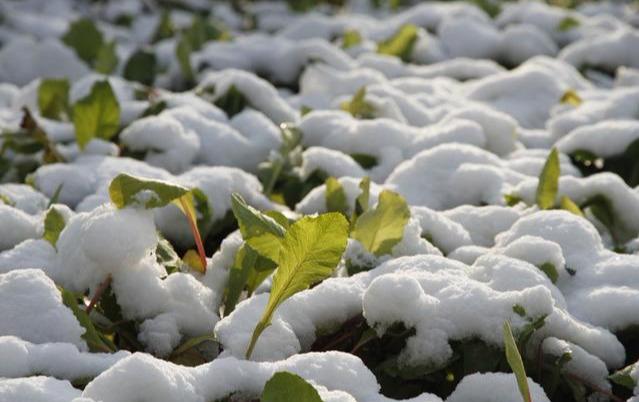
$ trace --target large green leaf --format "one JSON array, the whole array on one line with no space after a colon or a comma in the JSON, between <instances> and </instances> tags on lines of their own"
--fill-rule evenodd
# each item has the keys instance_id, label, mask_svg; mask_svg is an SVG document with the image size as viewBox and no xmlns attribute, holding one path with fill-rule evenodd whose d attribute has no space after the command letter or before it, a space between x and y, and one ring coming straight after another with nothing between
<instances>
[{"instance_id":1,"label":"large green leaf","mask_svg":"<svg viewBox=\"0 0 639 402\"><path fill-rule=\"evenodd\" d=\"M508 363L516 377L518 387L524 401L525 402L532 402L527 378L522 359L513 336L509 321L505 321L503 327L503 333L505 352Z\"/></svg>"},{"instance_id":2,"label":"large green leaf","mask_svg":"<svg viewBox=\"0 0 639 402\"><path fill-rule=\"evenodd\" d=\"M253 333L246 355L249 358L260 335L270 324L273 313L280 304L293 295L330 276L339 262L346 247L348 235L348 222L342 214L336 213L328 213L315 217L304 217L292 225L285 234L281 244L281 251L279 256L278 267L274 276L269 300L264 312Z\"/></svg>"},{"instance_id":3,"label":"large green leaf","mask_svg":"<svg viewBox=\"0 0 639 402\"><path fill-rule=\"evenodd\" d=\"M62 38L63 42L74 50L79 57L90 65L92 65L97 56L99 51L103 44L103 34L98 30L93 21L87 18L83 18L74 22L70 25L69 29Z\"/></svg>"},{"instance_id":4,"label":"large green leaf","mask_svg":"<svg viewBox=\"0 0 639 402\"><path fill-rule=\"evenodd\" d=\"M275 373L265 385L260 401L263 402L322 402L322 400L314 387L298 375L284 371Z\"/></svg>"},{"instance_id":5,"label":"large green leaf","mask_svg":"<svg viewBox=\"0 0 639 402\"><path fill-rule=\"evenodd\" d=\"M373 210L368 210L360 216L355 224L351 237L357 240L370 252L378 256L391 253L392 248L401 241L405 227L410 217L410 211L406 202L399 194L388 190L380 192L378 206Z\"/></svg>"},{"instance_id":6,"label":"large green leaf","mask_svg":"<svg viewBox=\"0 0 639 402\"><path fill-rule=\"evenodd\" d=\"M38 90L38 105L40 113L43 117L59 120L64 117L68 118L70 113L69 98L69 83L67 79L43 79L40 83Z\"/></svg>"},{"instance_id":7,"label":"large green leaf","mask_svg":"<svg viewBox=\"0 0 639 402\"><path fill-rule=\"evenodd\" d=\"M120 108L116 97L108 81L98 81L92 86L90 94L76 103L73 109L73 119L76 135L76 139L80 148L82 148L95 137L106 139L111 139L117 132L120 122Z\"/></svg>"},{"instance_id":8,"label":"large green leaf","mask_svg":"<svg viewBox=\"0 0 639 402\"><path fill-rule=\"evenodd\" d=\"M329 212L338 212L342 213L346 215L348 210L347 199L346 194L342 186L337 179L333 177L329 177L325 182L326 189L325 194L326 210Z\"/></svg>"},{"instance_id":9,"label":"large green leaf","mask_svg":"<svg viewBox=\"0 0 639 402\"><path fill-rule=\"evenodd\" d=\"M558 185L560 173L560 165L558 152L556 148L553 148L550 153L545 163L539 178L539 182L536 193L536 202L540 209L549 209L553 207L555 203L555 199L558 191Z\"/></svg>"},{"instance_id":10,"label":"large green leaf","mask_svg":"<svg viewBox=\"0 0 639 402\"><path fill-rule=\"evenodd\" d=\"M44 231L43 238L48 241L51 245L55 247L60 234L64 228L66 224L64 219L62 215L61 215L54 206L50 207L45 216L44 223Z\"/></svg>"},{"instance_id":11,"label":"large green leaf","mask_svg":"<svg viewBox=\"0 0 639 402\"><path fill-rule=\"evenodd\" d=\"M377 49L378 53L395 56L401 58L404 62L409 60L415 43L417 39L418 27L412 24L405 24L392 37L378 44L378 48Z\"/></svg>"}]
</instances>

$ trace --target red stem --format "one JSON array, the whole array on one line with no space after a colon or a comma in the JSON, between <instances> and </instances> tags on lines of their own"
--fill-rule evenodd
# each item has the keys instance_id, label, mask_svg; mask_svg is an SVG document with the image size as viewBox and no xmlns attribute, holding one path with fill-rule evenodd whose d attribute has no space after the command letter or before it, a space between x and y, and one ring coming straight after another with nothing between
<instances>
[{"instance_id":1,"label":"red stem","mask_svg":"<svg viewBox=\"0 0 639 402\"><path fill-rule=\"evenodd\" d=\"M89 305L86 307L85 311L88 315L91 312L97 303L101 298L103 294L111 283L112 279L111 275L109 274L104 281L100 283L94 295L90 301Z\"/></svg>"},{"instance_id":2,"label":"red stem","mask_svg":"<svg viewBox=\"0 0 639 402\"><path fill-rule=\"evenodd\" d=\"M206 272L207 265L206 261L206 257L201 237L199 230L195 221L195 217L191 216L189 209L187 205L184 200L180 198L179 200L185 213L195 240L198 252L202 266L203 272Z\"/></svg>"}]
</instances>

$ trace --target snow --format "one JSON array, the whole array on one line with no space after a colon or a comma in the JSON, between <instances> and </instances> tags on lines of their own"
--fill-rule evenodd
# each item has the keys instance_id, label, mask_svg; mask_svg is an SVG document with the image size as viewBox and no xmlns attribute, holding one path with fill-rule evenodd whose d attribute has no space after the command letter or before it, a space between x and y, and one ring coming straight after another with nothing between
<instances>
[{"instance_id":1,"label":"snow","mask_svg":"<svg viewBox=\"0 0 639 402\"><path fill-rule=\"evenodd\" d=\"M84 331L72 313L62 302L62 298L53 281L40 270L34 269L24 269L0 274L0 336L15 336L33 343L66 342L76 346L82 350L86 350L86 343L80 338Z\"/></svg>"},{"instance_id":2,"label":"snow","mask_svg":"<svg viewBox=\"0 0 639 402\"><path fill-rule=\"evenodd\" d=\"M54 378L42 376L29 377L12 379L0 379L0 401L5 402L70 402L75 398L80 396L80 392L72 386L70 382L58 380Z\"/></svg>"},{"instance_id":3,"label":"snow","mask_svg":"<svg viewBox=\"0 0 639 402\"><path fill-rule=\"evenodd\" d=\"M517 382L513 374L497 373L477 373L464 377L455 390L446 400L446 402L460 402L472 400L478 402L508 402L518 400L522 397L517 387ZM528 379L528 383L531 394L530 395L532 400L541 402L550 401L540 386L532 380Z\"/></svg>"}]
</instances>

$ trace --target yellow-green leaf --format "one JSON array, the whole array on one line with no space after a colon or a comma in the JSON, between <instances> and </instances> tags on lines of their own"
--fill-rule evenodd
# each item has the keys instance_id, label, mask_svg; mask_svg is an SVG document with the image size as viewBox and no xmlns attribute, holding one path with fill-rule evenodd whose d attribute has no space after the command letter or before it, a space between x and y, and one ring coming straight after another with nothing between
<instances>
[{"instance_id":1,"label":"yellow-green leaf","mask_svg":"<svg viewBox=\"0 0 639 402\"><path fill-rule=\"evenodd\" d=\"M314 387L298 375L284 371L275 373L266 383L261 397L260 402L323 402Z\"/></svg>"},{"instance_id":2,"label":"yellow-green leaf","mask_svg":"<svg viewBox=\"0 0 639 402\"><path fill-rule=\"evenodd\" d=\"M79 57L90 65L94 62L103 43L103 38L102 33L98 30L93 21L87 18L82 18L70 24L69 29L62 38L63 42L74 50Z\"/></svg>"},{"instance_id":3,"label":"yellow-green leaf","mask_svg":"<svg viewBox=\"0 0 639 402\"><path fill-rule=\"evenodd\" d=\"M361 43L362 42L362 38L359 32L355 30L347 30L346 32L345 30L342 40L342 48L345 49L355 46Z\"/></svg>"},{"instance_id":4,"label":"yellow-green leaf","mask_svg":"<svg viewBox=\"0 0 639 402\"><path fill-rule=\"evenodd\" d=\"M528 381L522 359L513 336L509 321L505 321L503 327L503 332L505 352L508 363L516 378L518 387L524 401L525 402L532 402L532 401L528 385Z\"/></svg>"},{"instance_id":5,"label":"yellow-green leaf","mask_svg":"<svg viewBox=\"0 0 639 402\"><path fill-rule=\"evenodd\" d=\"M572 29L579 26L580 24L579 20L571 16L567 16L561 20L557 26L557 29L562 32L564 32Z\"/></svg>"},{"instance_id":6,"label":"yellow-green leaf","mask_svg":"<svg viewBox=\"0 0 639 402\"><path fill-rule=\"evenodd\" d=\"M582 100L579 96L574 90L570 89L564 93L560 99L561 104L562 103L569 104L575 107L579 106L582 102Z\"/></svg>"},{"instance_id":7,"label":"yellow-green leaf","mask_svg":"<svg viewBox=\"0 0 639 402\"><path fill-rule=\"evenodd\" d=\"M116 44L115 40L103 43L98 52L95 61L94 65L94 69L99 73L104 74L110 74L114 71L118 64L118 59L116 51Z\"/></svg>"},{"instance_id":8,"label":"yellow-green leaf","mask_svg":"<svg viewBox=\"0 0 639 402\"><path fill-rule=\"evenodd\" d=\"M388 190L385 190L380 193L377 207L373 210L369 210L361 215L356 222L351 235L352 238L359 241L368 251L378 256L391 253L392 248L401 241L405 227L410 217L410 211L406 202L399 194Z\"/></svg>"},{"instance_id":9,"label":"yellow-green leaf","mask_svg":"<svg viewBox=\"0 0 639 402\"><path fill-rule=\"evenodd\" d=\"M351 219L351 223L354 224L361 215L367 211L369 207L370 189L370 177L366 176L360 182L359 187L361 192L356 199L354 211L353 215Z\"/></svg>"},{"instance_id":10,"label":"yellow-green leaf","mask_svg":"<svg viewBox=\"0 0 639 402\"><path fill-rule=\"evenodd\" d=\"M557 149L553 147L545 163L539 178L539 182L536 193L536 202L540 209L544 210L552 208L555 204L555 199L558 191L558 187L560 172L560 166L559 155Z\"/></svg>"},{"instance_id":11,"label":"yellow-green leaf","mask_svg":"<svg viewBox=\"0 0 639 402\"><path fill-rule=\"evenodd\" d=\"M189 249L185 254L181 260L190 267L194 269L199 272L204 272L206 267L203 265L201 260L197 251L193 249Z\"/></svg>"},{"instance_id":12,"label":"yellow-green leaf","mask_svg":"<svg viewBox=\"0 0 639 402\"><path fill-rule=\"evenodd\" d=\"M108 81L99 81L93 84L90 94L76 103L73 108L73 120L78 146L82 149L95 137L109 140L116 134L120 123L120 108L116 97Z\"/></svg>"},{"instance_id":13,"label":"yellow-green leaf","mask_svg":"<svg viewBox=\"0 0 639 402\"><path fill-rule=\"evenodd\" d=\"M346 194L342 186L337 179L333 177L329 177L325 182L326 189L325 193L325 197L326 207L327 212L338 212L346 214L348 210L347 199Z\"/></svg>"},{"instance_id":14,"label":"yellow-green leaf","mask_svg":"<svg viewBox=\"0 0 639 402\"><path fill-rule=\"evenodd\" d=\"M115 177L111 182L109 188L110 199L116 207L121 208L132 205L139 205L147 209L152 208L162 207L187 194L190 190L182 186L164 181L152 179L141 178L122 173Z\"/></svg>"},{"instance_id":15,"label":"yellow-green leaf","mask_svg":"<svg viewBox=\"0 0 639 402\"><path fill-rule=\"evenodd\" d=\"M246 355L249 359L260 335L270 324L273 313L280 304L293 295L330 276L339 262L346 247L348 235L348 222L342 214L336 213L327 213L316 217L305 217L296 222L288 229L281 243L281 250L278 263L278 267L274 275L268 303L253 333Z\"/></svg>"},{"instance_id":16,"label":"yellow-green leaf","mask_svg":"<svg viewBox=\"0 0 639 402\"><path fill-rule=\"evenodd\" d=\"M584 217L583 211L581 210L577 204L572 201L569 197L564 195L560 199L560 205L561 209L568 211L578 216L583 217Z\"/></svg>"},{"instance_id":17,"label":"yellow-green leaf","mask_svg":"<svg viewBox=\"0 0 639 402\"><path fill-rule=\"evenodd\" d=\"M70 108L69 103L69 83L67 79L45 79L40 82L38 90L38 105L40 113L43 117L59 120L63 117L69 117Z\"/></svg>"},{"instance_id":18,"label":"yellow-green leaf","mask_svg":"<svg viewBox=\"0 0 639 402\"><path fill-rule=\"evenodd\" d=\"M63 216L59 213L55 207L50 207L46 214L44 221L44 233L43 238L49 242L53 247L55 247L60 234L64 228L66 224Z\"/></svg>"},{"instance_id":19,"label":"yellow-green leaf","mask_svg":"<svg viewBox=\"0 0 639 402\"><path fill-rule=\"evenodd\" d=\"M370 119L375 117L375 109L370 103L366 102L365 98L366 94L366 87L361 87L355 94L350 101L345 101L340 104L340 108L345 111L350 113L353 117L364 119Z\"/></svg>"},{"instance_id":20,"label":"yellow-green leaf","mask_svg":"<svg viewBox=\"0 0 639 402\"><path fill-rule=\"evenodd\" d=\"M418 27L412 24L406 24L401 27L392 37L378 44L377 53L395 56L400 58L405 62L409 61L414 45L417 39Z\"/></svg>"}]
</instances>

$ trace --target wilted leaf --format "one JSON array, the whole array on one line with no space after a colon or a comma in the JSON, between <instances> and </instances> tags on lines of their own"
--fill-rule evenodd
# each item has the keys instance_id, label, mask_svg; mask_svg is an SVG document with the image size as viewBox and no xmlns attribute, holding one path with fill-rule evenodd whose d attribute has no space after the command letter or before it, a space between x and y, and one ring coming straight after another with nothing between
<instances>
[{"instance_id":1,"label":"wilted leaf","mask_svg":"<svg viewBox=\"0 0 639 402\"><path fill-rule=\"evenodd\" d=\"M275 373L266 383L261 397L260 402L323 402L314 387L298 375L284 371Z\"/></svg>"},{"instance_id":2,"label":"wilted leaf","mask_svg":"<svg viewBox=\"0 0 639 402\"><path fill-rule=\"evenodd\" d=\"M274 275L269 300L264 312L253 333L246 355L249 359L260 335L270 324L273 313L279 305L291 296L330 276L340 260L346 246L348 235L348 223L344 216L338 213L328 213L315 217L305 217L296 222L288 229L282 241L277 270Z\"/></svg>"},{"instance_id":3,"label":"wilted leaf","mask_svg":"<svg viewBox=\"0 0 639 402\"><path fill-rule=\"evenodd\" d=\"M78 146L82 148L95 137L109 140L116 134L120 123L120 108L116 97L108 81L94 82L90 94L76 103L73 108L73 119Z\"/></svg>"},{"instance_id":4,"label":"wilted leaf","mask_svg":"<svg viewBox=\"0 0 639 402\"><path fill-rule=\"evenodd\" d=\"M539 178L539 182L536 193L536 202L540 209L544 210L552 208L555 204L555 200L558 190L558 185L560 173L560 165L558 152L556 148L553 148L550 153L545 163Z\"/></svg>"},{"instance_id":5,"label":"wilted leaf","mask_svg":"<svg viewBox=\"0 0 639 402\"><path fill-rule=\"evenodd\" d=\"M377 207L373 210L369 210L361 215L356 222L351 235L352 238L359 241L368 251L378 256L391 253L392 248L401 241L405 227L410 217L410 211L404 199L399 194L385 190L380 193Z\"/></svg>"}]
</instances>

